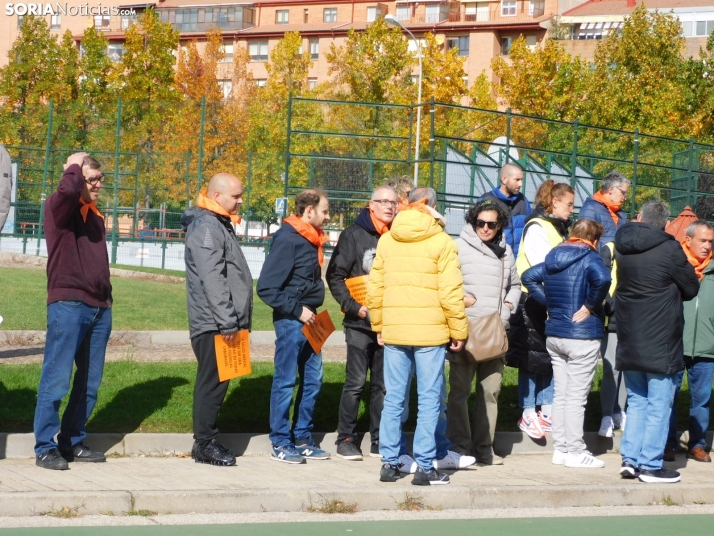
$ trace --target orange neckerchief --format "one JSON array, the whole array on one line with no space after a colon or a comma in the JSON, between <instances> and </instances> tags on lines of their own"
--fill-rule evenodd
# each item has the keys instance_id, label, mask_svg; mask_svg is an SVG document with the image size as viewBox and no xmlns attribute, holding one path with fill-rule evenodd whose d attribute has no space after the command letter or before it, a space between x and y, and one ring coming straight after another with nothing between
<instances>
[{"instance_id":1,"label":"orange neckerchief","mask_svg":"<svg viewBox=\"0 0 714 536\"><path fill-rule=\"evenodd\" d=\"M88 202L80 198L80 202L82 203L82 207L80 209L80 213L83 218L83 222L86 223L88 214L90 210L104 221L104 216L101 214L96 205L96 202L92 201L93 202Z\"/></svg>"},{"instance_id":2,"label":"orange neckerchief","mask_svg":"<svg viewBox=\"0 0 714 536\"><path fill-rule=\"evenodd\" d=\"M576 237L571 237L566 240L566 242L575 243L583 243L589 246L595 250L597 251L593 243L585 239Z\"/></svg>"},{"instance_id":3,"label":"orange neckerchief","mask_svg":"<svg viewBox=\"0 0 714 536\"><path fill-rule=\"evenodd\" d=\"M427 206L426 207L427 202L426 198L406 205L402 209L402 211L409 210L416 210L423 213L427 214L433 217L433 214L429 210Z\"/></svg>"},{"instance_id":4,"label":"orange neckerchief","mask_svg":"<svg viewBox=\"0 0 714 536\"><path fill-rule=\"evenodd\" d=\"M230 214L217 203L214 201L206 197L207 189L204 189L198 194L197 207L205 209L222 216L228 217L234 225L238 225L242 220L241 216L236 214L234 215Z\"/></svg>"},{"instance_id":5,"label":"orange neckerchief","mask_svg":"<svg viewBox=\"0 0 714 536\"><path fill-rule=\"evenodd\" d=\"M386 234L389 230L389 225L383 222L376 217L371 207L369 207L370 216L372 223L374 226L376 231L381 235Z\"/></svg>"},{"instance_id":6,"label":"orange neckerchief","mask_svg":"<svg viewBox=\"0 0 714 536\"><path fill-rule=\"evenodd\" d=\"M324 263L324 258L323 245L329 240L329 236L325 234L322 230L319 230L304 221L299 217L295 215L289 217L284 219L283 222L290 225L302 236L318 248L318 257L319 265L322 267Z\"/></svg>"},{"instance_id":7,"label":"orange neckerchief","mask_svg":"<svg viewBox=\"0 0 714 536\"><path fill-rule=\"evenodd\" d=\"M621 209L622 203L614 203L608 200L602 192L603 191L599 191L592 196L594 200L604 205L608 210L616 225L618 224L619 218L617 212Z\"/></svg>"},{"instance_id":8,"label":"orange neckerchief","mask_svg":"<svg viewBox=\"0 0 714 536\"><path fill-rule=\"evenodd\" d=\"M700 281L703 280L704 275L703 272L709 264L712 258L712 251L710 251L709 255L704 261L700 261L694 256L689 248L686 243L686 239L681 242L681 244L689 262L694 266L696 274Z\"/></svg>"}]
</instances>

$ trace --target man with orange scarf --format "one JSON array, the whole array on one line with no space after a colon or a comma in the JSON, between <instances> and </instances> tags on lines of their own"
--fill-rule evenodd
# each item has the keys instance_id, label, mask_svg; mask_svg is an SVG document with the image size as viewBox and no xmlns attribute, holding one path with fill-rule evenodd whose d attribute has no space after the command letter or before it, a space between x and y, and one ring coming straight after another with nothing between
<instances>
[{"instance_id":1,"label":"man with orange scarf","mask_svg":"<svg viewBox=\"0 0 714 536\"><path fill-rule=\"evenodd\" d=\"M710 223L698 220L688 226L682 247L700 282L699 294L694 299L684 303L684 364L687 372L690 397L689 423L688 424L689 436L687 448L687 458L700 462L711 462L711 457L705 450L710 411L711 389L714 373L714 267L711 263L714 237L714 229ZM674 461L678 440L677 433L676 404L683 377L684 371L680 371L675 381L676 389L670 420L668 440L664 456L665 461Z\"/></svg>"},{"instance_id":2,"label":"man with orange scarf","mask_svg":"<svg viewBox=\"0 0 714 536\"><path fill-rule=\"evenodd\" d=\"M360 212L354 224L348 227L342 232L327 269L326 279L333 297L338 301L345 315L343 322L347 347L346 377L340 402L337 445L337 456L349 460L362 460L362 453L357 442L356 428L361 396L365 386L368 370L370 374L370 433L371 439L370 456L379 457L379 427L385 392L383 376L383 347L378 344L376 333L372 331L367 307L353 298L344 280L369 275L380 236L388 232L396 213L398 197L394 189L388 186L381 186L373 191L369 205Z\"/></svg>"},{"instance_id":3,"label":"man with orange scarf","mask_svg":"<svg viewBox=\"0 0 714 536\"><path fill-rule=\"evenodd\" d=\"M233 225L241 222L236 210L242 203L243 186L239 178L227 173L218 173L210 179L207 189L199 193L197 204L184 212L181 222L186 233L185 254L188 314L191 344L198 363L193 402L193 419L194 443L191 454L195 462L221 466L233 466L236 462L234 453L218 443L217 419L230 382L220 380L216 361L215 338L219 333L226 342L235 340L238 330L250 330L253 299L252 277L246 260L238 243Z\"/></svg>"},{"instance_id":4,"label":"man with orange scarf","mask_svg":"<svg viewBox=\"0 0 714 536\"><path fill-rule=\"evenodd\" d=\"M614 241L616 231L627 223L626 213L621 209L622 205L627 199L630 183L628 179L618 172L611 172L603 178L600 191L596 192L593 196L585 200L578 215L578 219L590 219L602 224L605 230L600 240L601 247L610 242Z\"/></svg>"},{"instance_id":5,"label":"man with orange scarf","mask_svg":"<svg viewBox=\"0 0 714 536\"><path fill-rule=\"evenodd\" d=\"M295 215L284 219L281 229L275 233L270 252L263 265L257 287L258 297L273 309L273 319L276 335L275 369L270 398L270 438L272 446L271 460L295 464L305 463L306 459L315 460L328 459L331 454L317 447L312 436L314 407L322 384L323 372L321 353L315 353L302 331L303 325L314 322L317 309L324 304L325 290L320 270L324 262L323 245L329 240L323 229L330 218L328 200L324 194L315 190L305 190L295 197ZM293 426L290 425L290 410L298 370L300 375L300 384L295 401Z\"/></svg>"}]
</instances>

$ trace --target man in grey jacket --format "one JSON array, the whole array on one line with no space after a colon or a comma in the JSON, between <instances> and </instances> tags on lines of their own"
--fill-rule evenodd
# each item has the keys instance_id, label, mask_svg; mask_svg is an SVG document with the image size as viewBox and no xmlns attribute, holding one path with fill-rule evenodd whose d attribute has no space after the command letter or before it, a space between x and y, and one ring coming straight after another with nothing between
<instances>
[{"instance_id":1,"label":"man in grey jacket","mask_svg":"<svg viewBox=\"0 0 714 536\"><path fill-rule=\"evenodd\" d=\"M226 342L234 341L239 330L250 330L253 294L252 277L246 260L238 244L233 225L241 220L236 211L242 203L243 186L239 179L229 173L219 173L212 177L206 191L199 194L197 205L186 210L180 222L186 232L185 255L188 310L191 343L198 362L197 376L194 391L193 414L194 443L191 456L198 463L226 466L236 465L235 454L218 443L216 421L230 382L219 380L214 339L219 332Z\"/></svg>"}]
</instances>

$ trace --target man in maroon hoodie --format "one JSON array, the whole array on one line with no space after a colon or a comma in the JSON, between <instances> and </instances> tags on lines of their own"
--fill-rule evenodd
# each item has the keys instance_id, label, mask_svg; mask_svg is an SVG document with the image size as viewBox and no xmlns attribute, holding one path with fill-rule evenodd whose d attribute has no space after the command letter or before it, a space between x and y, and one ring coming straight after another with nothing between
<instances>
[{"instance_id":1,"label":"man in maroon hoodie","mask_svg":"<svg viewBox=\"0 0 714 536\"><path fill-rule=\"evenodd\" d=\"M96 205L103 180L99 162L85 153L77 153L70 156L64 166L64 174L56 192L47 199L44 209L44 226L48 255L47 269L48 283L47 330L44 358L34 422L36 464L43 468L59 470L68 469L68 462L102 462L106 460L103 453L91 450L82 444L86 436L85 425L96 404L97 392L102 378L106 347L111 331L111 311L112 299L104 219ZM74 363L76 370L68 404L60 425L59 408L62 400L69 390Z\"/></svg>"}]
</instances>

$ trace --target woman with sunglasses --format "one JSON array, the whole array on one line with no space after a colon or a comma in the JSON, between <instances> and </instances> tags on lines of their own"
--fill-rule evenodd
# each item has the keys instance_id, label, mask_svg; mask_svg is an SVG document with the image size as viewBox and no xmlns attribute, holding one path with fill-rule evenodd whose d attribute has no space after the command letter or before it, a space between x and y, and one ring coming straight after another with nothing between
<instances>
[{"instance_id":1,"label":"woman with sunglasses","mask_svg":"<svg viewBox=\"0 0 714 536\"><path fill-rule=\"evenodd\" d=\"M504 207L496 200L482 200L471 208L466 216L466 224L463 228L457 243L464 282L466 312L469 318L482 318L499 311L505 329L509 329L509 318L518 303L521 294L520 283L512 250L506 243L503 231L509 219ZM458 354L449 354L450 366L449 380L450 392L447 408L447 437L452 442L453 450L463 455L473 455L480 465L500 465L504 460L494 454L492 448L496 425L498 396L500 391L504 362L502 358L476 363L466 354L462 352ZM475 404L472 426L469 419L468 402L474 377L477 377Z\"/></svg>"}]
</instances>

